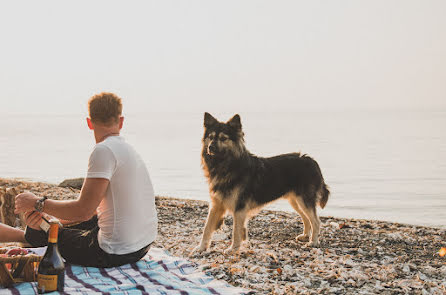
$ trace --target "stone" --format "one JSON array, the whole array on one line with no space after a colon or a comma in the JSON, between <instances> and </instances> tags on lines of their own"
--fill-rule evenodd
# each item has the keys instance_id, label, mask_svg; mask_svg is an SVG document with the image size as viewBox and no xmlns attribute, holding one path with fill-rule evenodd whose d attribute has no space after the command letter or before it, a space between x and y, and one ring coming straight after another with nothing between
<instances>
[{"instance_id":1,"label":"stone","mask_svg":"<svg viewBox=\"0 0 446 295\"><path fill-rule=\"evenodd\" d=\"M75 178L71 179L67 179L60 183L59 186L60 187L70 187L76 189L81 189L84 181L84 178Z\"/></svg>"}]
</instances>

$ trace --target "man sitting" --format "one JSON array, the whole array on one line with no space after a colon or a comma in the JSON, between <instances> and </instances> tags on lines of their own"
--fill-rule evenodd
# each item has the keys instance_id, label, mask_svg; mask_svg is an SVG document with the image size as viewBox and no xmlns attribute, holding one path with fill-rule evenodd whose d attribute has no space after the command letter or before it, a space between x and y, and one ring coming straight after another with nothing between
<instances>
[{"instance_id":1,"label":"man sitting","mask_svg":"<svg viewBox=\"0 0 446 295\"><path fill-rule=\"evenodd\" d=\"M63 227L59 233L58 245L61 254L67 262L86 266L107 267L117 266L138 261L147 253L150 244L155 240L157 233L157 218L153 188L145 163L132 146L128 144L120 134L123 123L121 99L112 93L101 93L92 97L88 102L89 116L87 120L88 127L93 131L96 143L89 159L87 175L82 187L79 198L75 200L54 200L38 197L31 193L23 193L16 196L16 213L37 211L27 215L26 221L28 226L25 232L25 240L35 247L47 245L47 233L39 229L39 225L42 221L43 213L59 218L64 223L82 222L74 226Z\"/></svg>"}]
</instances>

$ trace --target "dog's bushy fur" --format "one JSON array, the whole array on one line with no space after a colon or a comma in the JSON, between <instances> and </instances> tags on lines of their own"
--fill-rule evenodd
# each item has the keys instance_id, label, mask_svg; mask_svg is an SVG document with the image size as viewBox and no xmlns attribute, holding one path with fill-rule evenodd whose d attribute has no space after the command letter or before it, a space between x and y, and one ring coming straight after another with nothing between
<instances>
[{"instance_id":1,"label":"dog's bushy fur","mask_svg":"<svg viewBox=\"0 0 446 295\"><path fill-rule=\"evenodd\" d=\"M302 217L304 224L304 233L297 238L301 241L310 241L310 245L314 246L318 244L318 239L320 223L316 210L316 204L324 208L328 200L329 191L317 162L307 155L298 153L290 153L268 158L257 157L247 150L244 143L244 136L239 115L236 115L226 123L219 122L209 114L205 112L204 121L204 130L202 154L202 165L209 184L211 204L205 228L200 246L196 250L202 251L208 248L212 234L221 224L224 216L228 212L234 216L233 240L230 250L238 250L242 241L247 238L247 232L246 225L249 217L254 215L264 205L280 198L286 198L292 206Z\"/></svg>"}]
</instances>

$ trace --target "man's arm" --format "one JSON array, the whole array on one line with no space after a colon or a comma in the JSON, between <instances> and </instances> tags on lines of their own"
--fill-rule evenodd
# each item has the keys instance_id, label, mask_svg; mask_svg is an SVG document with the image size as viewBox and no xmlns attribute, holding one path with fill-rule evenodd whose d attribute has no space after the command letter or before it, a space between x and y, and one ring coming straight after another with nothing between
<instances>
[{"instance_id":1,"label":"man's arm","mask_svg":"<svg viewBox=\"0 0 446 295\"><path fill-rule=\"evenodd\" d=\"M96 210L102 200L105 196L109 184L109 180L104 178L86 178L81 191L79 198L75 200L53 200L47 199L44 205L43 212L61 219L69 220L74 222L79 221L84 221L89 220L92 216L96 214ZM39 197L38 197L31 193L23 193L16 196L16 205L15 214L34 210L34 206Z\"/></svg>"}]
</instances>

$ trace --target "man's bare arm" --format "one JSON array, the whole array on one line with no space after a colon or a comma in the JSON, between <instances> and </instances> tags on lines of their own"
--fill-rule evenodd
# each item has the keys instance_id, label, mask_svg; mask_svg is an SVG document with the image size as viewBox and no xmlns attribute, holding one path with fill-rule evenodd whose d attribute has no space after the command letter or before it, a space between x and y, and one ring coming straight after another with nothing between
<instances>
[{"instance_id":1,"label":"man's bare arm","mask_svg":"<svg viewBox=\"0 0 446 295\"><path fill-rule=\"evenodd\" d=\"M96 210L102 200L105 196L109 183L109 179L99 178L87 178L84 183L79 198L75 200L53 200L47 199L44 205L43 212L61 219L68 220L74 222L89 220L96 212ZM34 210L34 205L39 198L30 193L23 193L16 196L16 208L15 212L19 213Z\"/></svg>"},{"instance_id":2,"label":"man's bare arm","mask_svg":"<svg viewBox=\"0 0 446 295\"><path fill-rule=\"evenodd\" d=\"M43 212L58 218L76 222L77 221L84 221L89 220L92 216L96 214L96 210L102 200L105 196L109 183L109 179L99 178L87 178L84 183L79 198L75 200L65 200L61 201L55 200L46 200Z\"/></svg>"}]
</instances>

